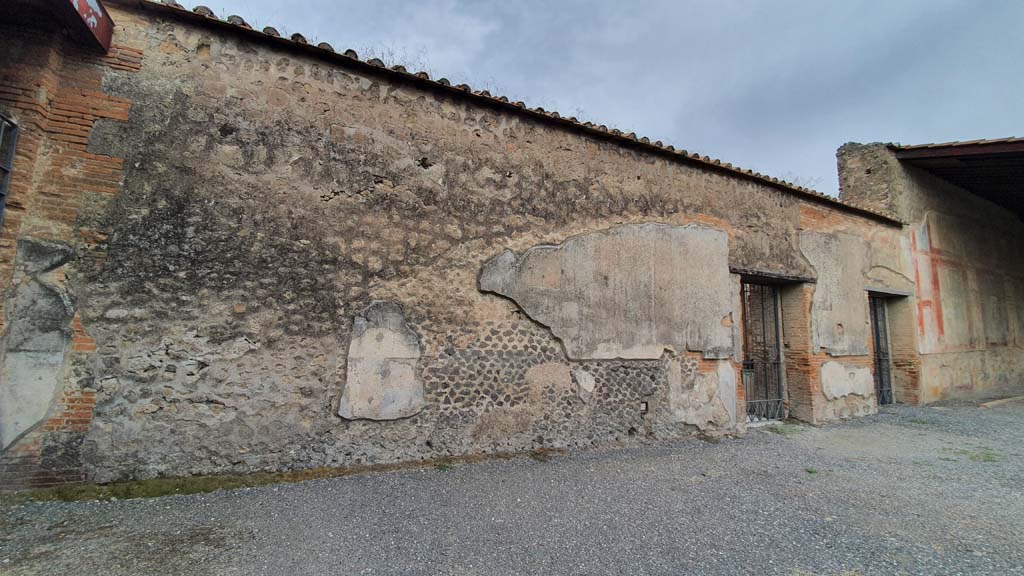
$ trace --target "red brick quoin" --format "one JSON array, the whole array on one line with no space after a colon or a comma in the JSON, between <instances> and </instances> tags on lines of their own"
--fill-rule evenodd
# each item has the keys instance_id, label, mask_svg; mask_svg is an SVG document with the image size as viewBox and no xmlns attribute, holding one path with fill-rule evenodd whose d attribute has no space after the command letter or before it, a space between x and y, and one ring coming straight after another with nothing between
<instances>
[{"instance_id":1,"label":"red brick quoin","mask_svg":"<svg viewBox=\"0 0 1024 576\"><path fill-rule=\"evenodd\" d=\"M121 188L123 166L120 158L90 153L87 149L89 133L98 119L127 121L131 102L103 93L101 82L108 73L132 73L140 69L143 55L140 50L114 44L106 55L95 47L77 43L56 26L51 29L27 27L12 23L0 24L0 37L5 38L4 54L0 54L0 112L14 119L19 127L19 136L0 237L0 284L6 296L11 293L18 242L23 238L57 241L84 250L103 240L100 232L75 227L85 195L115 195ZM91 424L96 392L80 385L68 376L75 358L94 353L97 347L77 313L70 324L71 344L65 355L65 376L47 418L16 441L0 455L0 490L15 490L82 481L85 476L75 451L63 448L79 444ZM63 267L48 274L49 280L64 282ZM0 329L7 316L0 314Z\"/></svg>"}]
</instances>

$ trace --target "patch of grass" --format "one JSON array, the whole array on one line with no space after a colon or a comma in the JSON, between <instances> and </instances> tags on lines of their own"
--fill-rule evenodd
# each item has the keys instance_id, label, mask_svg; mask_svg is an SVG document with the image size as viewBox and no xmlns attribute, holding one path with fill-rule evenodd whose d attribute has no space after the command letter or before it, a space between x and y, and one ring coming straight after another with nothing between
<instances>
[{"instance_id":1,"label":"patch of grass","mask_svg":"<svg viewBox=\"0 0 1024 576\"><path fill-rule=\"evenodd\" d=\"M764 431L786 437L792 436L802 431L802 426L786 423L781 423L764 427Z\"/></svg>"},{"instance_id":2,"label":"patch of grass","mask_svg":"<svg viewBox=\"0 0 1024 576\"><path fill-rule=\"evenodd\" d=\"M196 476L176 478L161 478L104 484L72 484L1 495L0 505L13 505L31 501L117 500L166 496L170 495L206 493L224 489L232 489L342 477L363 473L423 469L431 467L443 471L449 470L459 463L470 463L494 460L509 460L527 455L521 452L503 452L498 453L448 457L438 459L404 463L359 465L340 468L318 468L291 472ZM546 449L528 454L532 459L537 452L543 452L546 458L563 450Z\"/></svg>"},{"instance_id":3,"label":"patch of grass","mask_svg":"<svg viewBox=\"0 0 1024 576\"><path fill-rule=\"evenodd\" d=\"M966 456L972 461L977 462L996 462L1001 459L1000 455L994 451L988 448L974 451L968 450L961 450L956 453Z\"/></svg>"},{"instance_id":4,"label":"patch of grass","mask_svg":"<svg viewBox=\"0 0 1024 576\"><path fill-rule=\"evenodd\" d=\"M930 423L926 420L918 418L913 418L908 420L908 422L912 424L923 425Z\"/></svg>"},{"instance_id":5,"label":"patch of grass","mask_svg":"<svg viewBox=\"0 0 1024 576\"><path fill-rule=\"evenodd\" d=\"M161 478L101 485L91 484L74 484L40 489L14 494L7 498L12 504L29 501L120 500L124 499L157 497L178 494L206 493L221 489L231 489L264 485L288 480L280 477L287 475L259 474L243 476L196 476L181 478Z\"/></svg>"},{"instance_id":6,"label":"patch of grass","mask_svg":"<svg viewBox=\"0 0 1024 576\"><path fill-rule=\"evenodd\" d=\"M819 471L815 468L811 467L807 467L804 469L806 473L811 474L818 474Z\"/></svg>"},{"instance_id":7,"label":"patch of grass","mask_svg":"<svg viewBox=\"0 0 1024 576\"><path fill-rule=\"evenodd\" d=\"M946 450L956 455L968 458L971 462L986 463L997 462L1002 459L1002 455L992 448L984 446L979 446L972 448L946 448Z\"/></svg>"}]
</instances>

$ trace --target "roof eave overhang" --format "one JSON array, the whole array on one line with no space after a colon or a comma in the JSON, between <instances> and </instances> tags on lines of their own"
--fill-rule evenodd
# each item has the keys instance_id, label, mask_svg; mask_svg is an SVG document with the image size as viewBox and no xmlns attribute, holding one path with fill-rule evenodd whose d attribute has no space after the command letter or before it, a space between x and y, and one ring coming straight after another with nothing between
<instances>
[{"instance_id":1,"label":"roof eave overhang","mask_svg":"<svg viewBox=\"0 0 1024 576\"><path fill-rule=\"evenodd\" d=\"M1024 140L1017 140L1008 142L976 143L960 143L944 145L902 146L891 144L888 146L899 160L906 160L930 158L947 158L1006 154L1024 154Z\"/></svg>"}]
</instances>

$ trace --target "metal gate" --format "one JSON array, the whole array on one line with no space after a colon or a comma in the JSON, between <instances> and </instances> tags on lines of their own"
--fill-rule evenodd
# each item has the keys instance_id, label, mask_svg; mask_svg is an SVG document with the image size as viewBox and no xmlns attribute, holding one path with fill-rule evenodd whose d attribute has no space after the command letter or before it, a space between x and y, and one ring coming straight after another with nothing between
<instances>
[{"instance_id":1,"label":"metal gate","mask_svg":"<svg viewBox=\"0 0 1024 576\"><path fill-rule=\"evenodd\" d=\"M869 303L873 336L874 354L874 375L877 399L880 405L890 404L894 403L891 369L890 347L888 330L886 302L884 298L869 296Z\"/></svg>"},{"instance_id":2,"label":"metal gate","mask_svg":"<svg viewBox=\"0 0 1024 576\"><path fill-rule=\"evenodd\" d=\"M773 285L749 283L743 282L742 287L744 354L742 374L748 422L783 419L786 415L785 410L781 357L778 288Z\"/></svg>"}]
</instances>

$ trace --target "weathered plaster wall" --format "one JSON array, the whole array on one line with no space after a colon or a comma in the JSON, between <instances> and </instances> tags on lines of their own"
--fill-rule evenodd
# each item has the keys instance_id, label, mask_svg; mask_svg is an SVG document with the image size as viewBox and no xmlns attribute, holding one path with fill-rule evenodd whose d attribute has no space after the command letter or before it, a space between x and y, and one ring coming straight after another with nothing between
<instances>
[{"instance_id":1,"label":"weathered plaster wall","mask_svg":"<svg viewBox=\"0 0 1024 576\"><path fill-rule=\"evenodd\" d=\"M926 402L948 397L971 397L1024 388L1024 265L1019 257L1024 249L1024 222L1009 212L914 167L902 165L884 144L847 144L838 151L843 198L880 207L909 224L905 240L911 245L916 295L917 350L920 354L920 400Z\"/></svg>"},{"instance_id":2,"label":"weathered plaster wall","mask_svg":"<svg viewBox=\"0 0 1024 576\"><path fill-rule=\"evenodd\" d=\"M874 379L870 367L830 360L821 365L820 374L821 388L826 401L823 407L824 414L820 419L827 420L871 414L877 412L877 402Z\"/></svg>"},{"instance_id":3,"label":"weathered plaster wall","mask_svg":"<svg viewBox=\"0 0 1024 576\"><path fill-rule=\"evenodd\" d=\"M421 349L418 336L406 323L401 307L391 302L376 302L355 318L350 339L344 392L340 398L338 415L346 419L391 420L413 416L424 409L424 396L419 364Z\"/></svg>"},{"instance_id":4,"label":"weathered plaster wall","mask_svg":"<svg viewBox=\"0 0 1024 576\"><path fill-rule=\"evenodd\" d=\"M727 233L700 225L676 226L648 223L618 226L603 231L572 237L561 245L532 247L519 257L508 250L486 262L480 277L480 289L509 297L532 318L550 329L562 342L570 359L658 359L666 349L677 354L687 351L700 351L708 358L726 358L736 353L739 331L734 319L738 318L739 285L729 273Z\"/></svg>"},{"instance_id":5,"label":"weathered plaster wall","mask_svg":"<svg viewBox=\"0 0 1024 576\"><path fill-rule=\"evenodd\" d=\"M816 282L802 290L783 295L783 311L790 325L785 344L795 358L787 360L787 372L797 385L793 389L803 395L792 400L800 417L815 422L865 415L877 411L877 400L874 387L872 330L868 306L869 290L898 294L911 294L914 286L911 247L899 228L873 226L861 219L830 209L805 205L801 210L801 249L816 271ZM901 363L900 377L914 366L903 347L897 347L894 340L893 357ZM908 323L914 320L894 313L892 324ZM810 342L804 343L802 330L810 330ZM807 310L804 322L802 308Z\"/></svg>"},{"instance_id":6,"label":"weathered plaster wall","mask_svg":"<svg viewBox=\"0 0 1024 576\"><path fill-rule=\"evenodd\" d=\"M81 139L83 159L117 159L116 185L78 203L65 224L78 258L66 265L66 283L95 349L69 361L64 380L95 395L96 405L73 452L92 481L172 475L277 470L438 457L455 454L597 444L742 429L737 314L739 277L729 269L805 279L818 274L801 249L802 201L784 191L403 83L151 14L114 8L115 43L144 56L138 68L105 68L95 92L131 106L130 116L92 117ZM574 332L564 307L582 309L593 333ZM886 226L852 216L865 229Z\"/></svg>"},{"instance_id":7,"label":"weathered plaster wall","mask_svg":"<svg viewBox=\"0 0 1024 576\"><path fill-rule=\"evenodd\" d=\"M835 356L866 355L869 335L869 326L867 322L867 296L865 283L867 268L867 243L862 237L845 232L831 233L805 231L801 233L801 249L817 272L817 277L811 309L813 348Z\"/></svg>"}]
</instances>

